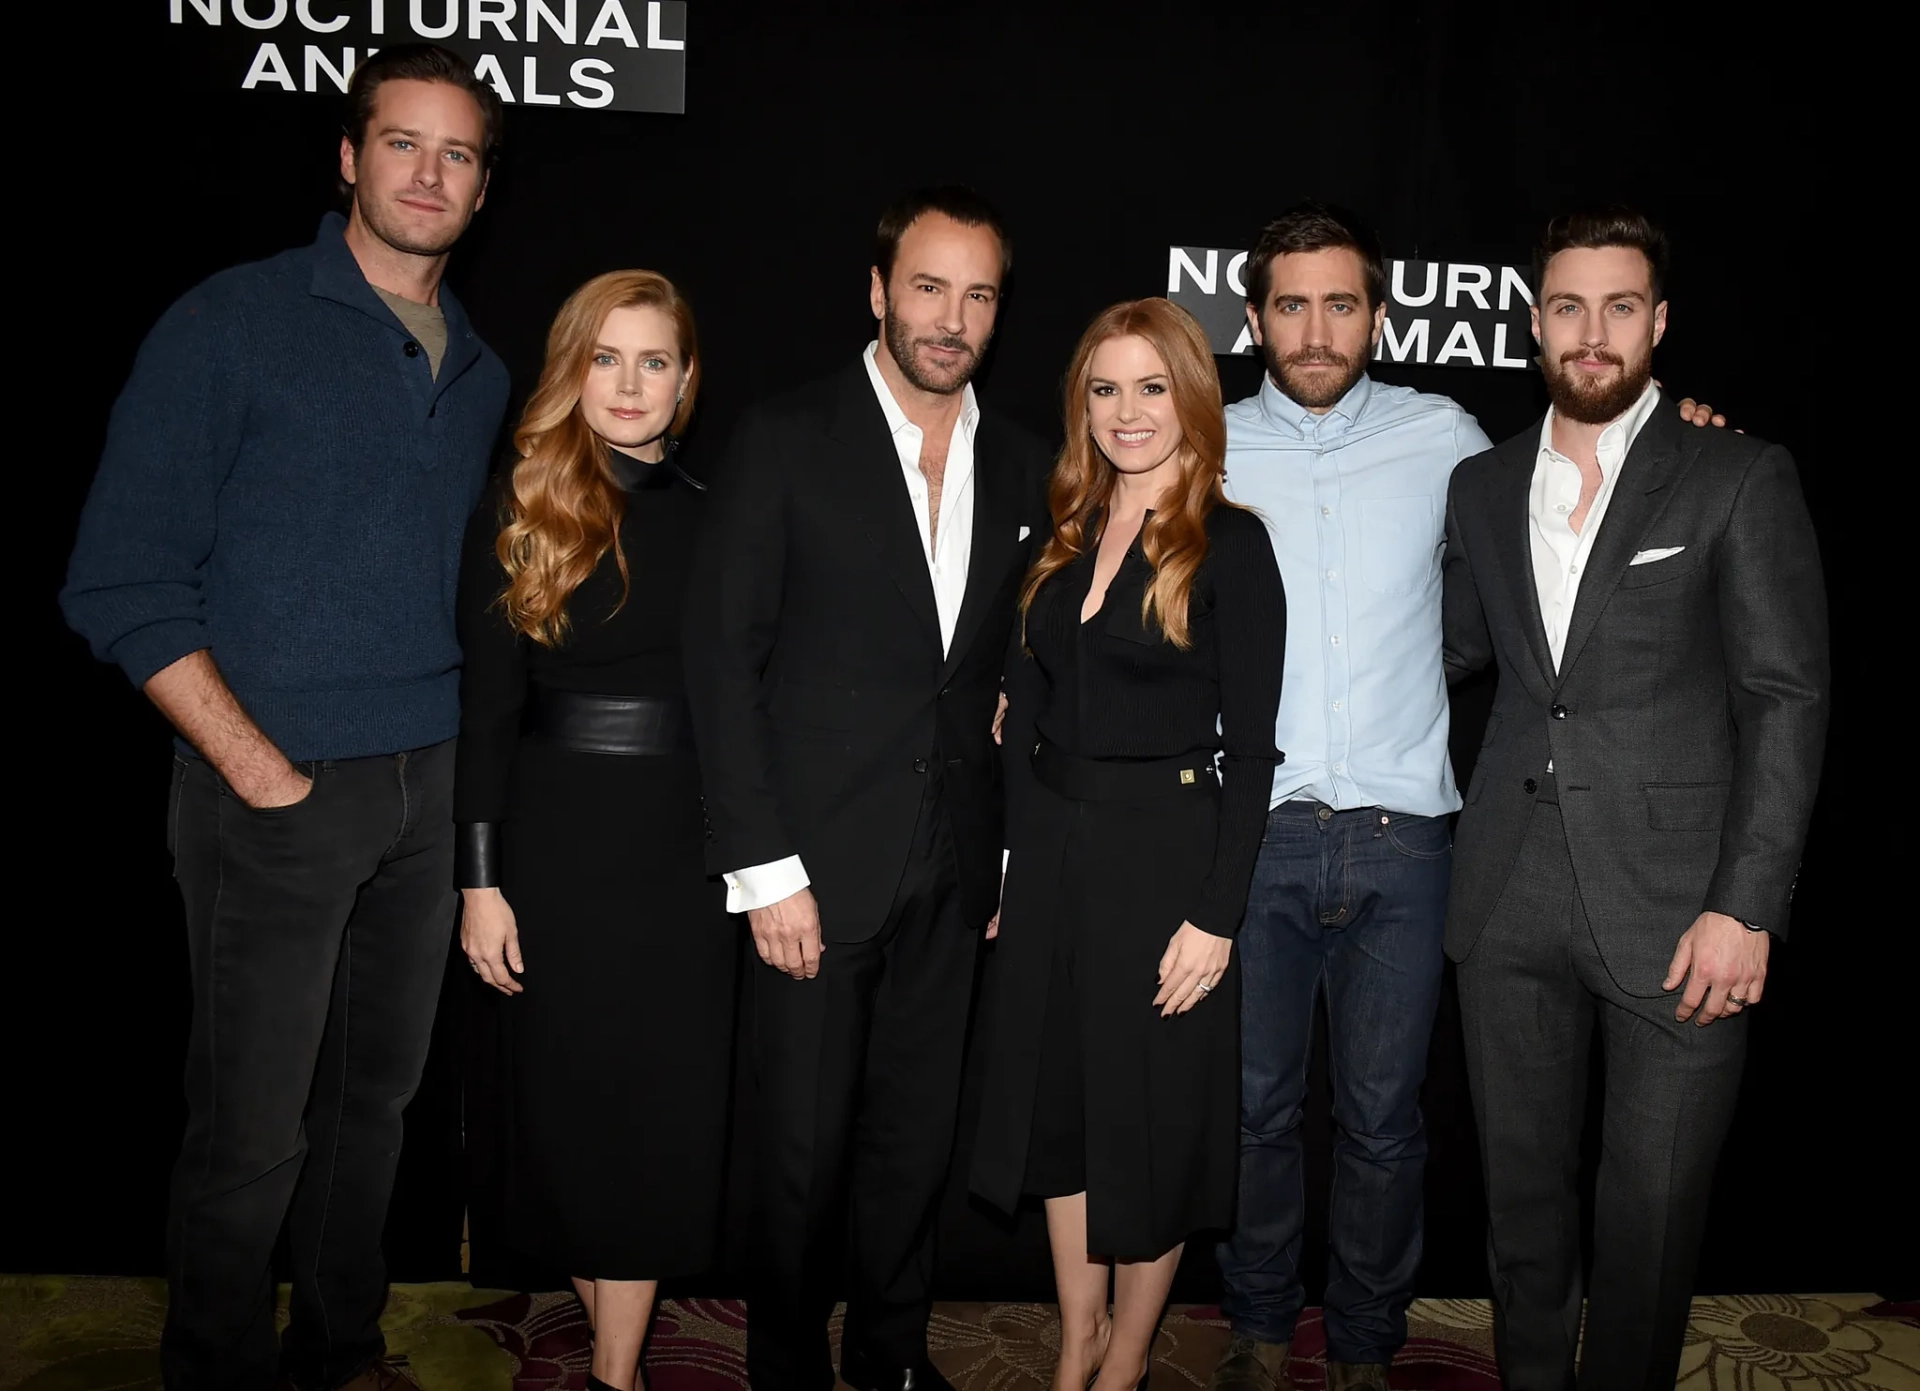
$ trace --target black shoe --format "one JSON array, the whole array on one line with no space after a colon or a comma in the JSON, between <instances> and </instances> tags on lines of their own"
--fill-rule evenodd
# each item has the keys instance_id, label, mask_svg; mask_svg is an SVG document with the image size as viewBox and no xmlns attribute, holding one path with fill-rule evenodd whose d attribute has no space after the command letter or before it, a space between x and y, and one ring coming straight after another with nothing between
<instances>
[{"instance_id":1,"label":"black shoe","mask_svg":"<svg viewBox=\"0 0 1920 1391\"><path fill-rule=\"evenodd\" d=\"M955 1391L952 1385L936 1367L924 1359L915 1365L904 1368L890 1367L869 1356L857 1343L842 1347L839 1377L858 1391Z\"/></svg>"}]
</instances>

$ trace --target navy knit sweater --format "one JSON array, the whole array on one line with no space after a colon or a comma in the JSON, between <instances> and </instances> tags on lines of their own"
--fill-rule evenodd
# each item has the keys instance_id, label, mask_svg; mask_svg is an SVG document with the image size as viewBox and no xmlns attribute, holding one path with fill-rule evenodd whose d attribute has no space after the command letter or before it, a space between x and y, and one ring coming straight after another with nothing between
<instances>
[{"instance_id":1,"label":"navy knit sweater","mask_svg":"<svg viewBox=\"0 0 1920 1391\"><path fill-rule=\"evenodd\" d=\"M345 219L329 214L314 244L217 274L172 306L147 337L110 420L106 449L83 514L61 603L68 620L102 659L117 662L137 686L181 656L207 648L249 714L291 759L340 758L396 752L453 738L459 726L455 601L462 532L483 485L508 397L508 374L443 285L448 346L436 381L427 356L366 281L344 240Z\"/></svg>"}]
</instances>

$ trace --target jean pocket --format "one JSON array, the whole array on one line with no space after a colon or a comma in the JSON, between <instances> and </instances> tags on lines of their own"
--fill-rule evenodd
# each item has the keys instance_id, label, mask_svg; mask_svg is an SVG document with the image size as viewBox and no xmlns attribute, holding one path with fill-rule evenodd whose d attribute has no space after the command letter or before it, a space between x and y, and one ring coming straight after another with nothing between
<instances>
[{"instance_id":1,"label":"jean pocket","mask_svg":"<svg viewBox=\"0 0 1920 1391\"><path fill-rule=\"evenodd\" d=\"M1391 817L1383 814L1386 840L1397 853L1411 859L1430 862L1445 858L1452 850L1452 838L1447 817Z\"/></svg>"},{"instance_id":2,"label":"jean pocket","mask_svg":"<svg viewBox=\"0 0 1920 1391\"><path fill-rule=\"evenodd\" d=\"M218 778L221 794L234 803L247 816L262 819L282 819L310 806L318 796L325 764L317 760L294 761L292 766L309 780L306 794L297 801L273 807L258 807L248 802L232 789L223 776Z\"/></svg>"}]
</instances>

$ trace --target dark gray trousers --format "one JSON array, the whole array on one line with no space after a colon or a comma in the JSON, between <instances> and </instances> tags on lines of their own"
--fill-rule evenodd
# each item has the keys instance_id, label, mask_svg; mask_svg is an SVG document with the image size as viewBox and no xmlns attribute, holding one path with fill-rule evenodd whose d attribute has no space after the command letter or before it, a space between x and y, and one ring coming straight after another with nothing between
<instances>
[{"instance_id":1,"label":"dark gray trousers","mask_svg":"<svg viewBox=\"0 0 1920 1391\"><path fill-rule=\"evenodd\" d=\"M162 1379L170 1391L267 1391L281 1371L312 1391L340 1386L384 1353L379 1318L388 1294L381 1240L403 1133L402 1114L422 1075L454 920L452 795L454 741L395 755L303 763L314 784L306 799L283 809L247 807L202 760L177 759L171 812L175 871L184 902L195 1001L184 1082L189 1117L173 1179L167 1241L170 1303L161 1346ZM291 1256L291 1318L276 1350L272 1256L284 1222Z\"/></svg>"},{"instance_id":2,"label":"dark gray trousers","mask_svg":"<svg viewBox=\"0 0 1920 1391\"><path fill-rule=\"evenodd\" d=\"M1582 1310L1581 1207L1577 1190L1592 1036L1598 1023L1604 1067L1603 1135L1595 1204L1594 1249L1579 1386L1585 1391L1669 1390L1675 1383L1714 1168L1734 1108L1746 1047L1747 1026L1742 1014L1705 1026L1675 1021L1679 991L1649 998L1627 995L1611 978L1594 942L1573 873L1559 806L1539 803L1502 898L1458 974L1471 1092L1480 1134L1490 1220L1489 1245L1497 1354L1504 1382L1511 1391L1557 1391L1574 1386Z\"/></svg>"}]
</instances>

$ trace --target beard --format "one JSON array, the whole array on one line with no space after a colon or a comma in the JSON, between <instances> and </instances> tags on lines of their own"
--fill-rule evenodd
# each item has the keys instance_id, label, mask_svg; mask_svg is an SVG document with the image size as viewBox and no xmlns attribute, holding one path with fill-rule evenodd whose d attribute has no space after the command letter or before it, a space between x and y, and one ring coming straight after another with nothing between
<instances>
[{"instance_id":1,"label":"beard","mask_svg":"<svg viewBox=\"0 0 1920 1391\"><path fill-rule=\"evenodd\" d=\"M1541 363L1544 377L1555 411L1582 424L1603 425L1619 417L1639 399L1651 378L1651 356L1649 351L1631 364L1610 349L1581 347L1561 354L1557 361L1543 356ZM1619 372L1596 381L1570 364L1588 356L1620 367Z\"/></svg>"},{"instance_id":2,"label":"beard","mask_svg":"<svg viewBox=\"0 0 1920 1391\"><path fill-rule=\"evenodd\" d=\"M979 350L962 338L945 335L915 338L910 329L896 314L889 299L883 325L887 346L894 361L908 381L916 388L933 394L950 395L963 390L976 372L986 344L982 343ZM921 345L956 351L964 355L950 367L941 367L930 370L922 365L917 354Z\"/></svg>"},{"instance_id":3,"label":"beard","mask_svg":"<svg viewBox=\"0 0 1920 1391\"><path fill-rule=\"evenodd\" d=\"M1351 355L1341 354L1326 348L1304 349L1283 356L1271 342L1261 344L1261 353L1270 376L1291 400L1311 410L1333 406L1356 384L1367 368L1368 354ZM1326 364L1338 369L1335 374L1313 377L1294 369L1313 363Z\"/></svg>"},{"instance_id":4,"label":"beard","mask_svg":"<svg viewBox=\"0 0 1920 1391\"><path fill-rule=\"evenodd\" d=\"M362 221L377 238L396 250L410 255L436 257L448 253L463 234L472 212L440 233L426 235L405 225L397 213L365 189L363 182L354 185L353 199Z\"/></svg>"}]
</instances>

